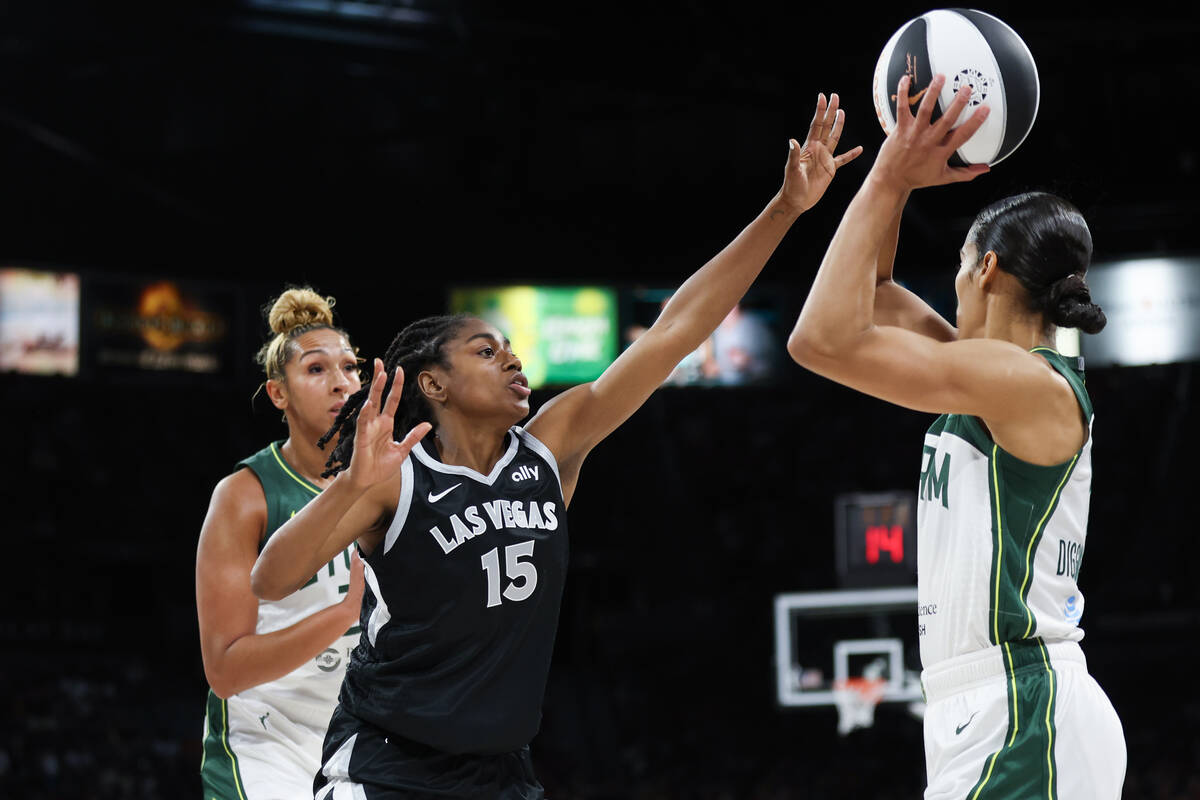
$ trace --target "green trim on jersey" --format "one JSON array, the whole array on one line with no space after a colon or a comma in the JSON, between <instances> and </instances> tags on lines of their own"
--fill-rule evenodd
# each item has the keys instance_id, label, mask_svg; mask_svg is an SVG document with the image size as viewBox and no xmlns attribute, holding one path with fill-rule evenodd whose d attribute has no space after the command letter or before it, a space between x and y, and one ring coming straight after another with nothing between
<instances>
[{"instance_id":1,"label":"green trim on jersey","mask_svg":"<svg viewBox=\"0 0 1200 800\"><path fill-rule=\"evenodd\" d=\"M940 436L945 432L964 440L981 453L989 453L993 446L993 442L981 423L973 416L953 414L944 414L937 418L927 431L927 435Z\"/></svg>"},{"instance_id":2,"label":"green trim on jersey","mask_svg":"<svg viewBox=\"0 0 1200 800\"><path fill-rule=\"evenodd\" d=\"M1083 370L1082 359L1068 357L1051 348L1043 347L1037 347L1029 351L1040 355L1067 380L1081 406L1085 419L1090 420L1094 414L1094 408L1085 387L1086 381Z\"/></svg>"},{"instance_id":3,"label":"green trim on jersey","mask_svg":"<svg viewBox=\"0 0 1200 800\"><path fill-rule=\"evenodd\" d=\"M246 800L244 789L237 758L230 747L228 739L228 703L209 690L205 721L205 732L201 769L201 779L205 800Z\"/></svg>"},{"instance_id":4,"label":"green trim on jersey","mask_svg":"<svg viewBox=\"0 0 1200 800\"><path fill-rule=\"evenodd\" d=\"M971 800L1007 800L1011 798L1057 800L1057 768L1054 752L1057 735L1054 719L1058 688L1057 676L1041 638L1003 644L1009 703L1011 708L1006 744L987 759L979 779L967 796Z\"/></svg>"},{"instance_id":5,"label":"green trim on jersey","mask_svg":"<svg viewBox=\"0 0 1200 800\"><path fill-rule=\"evenodd\" d=\"M990 576L989 640L994 644L1026 639L1036 631L1038 621L1027 602L1033 576L1033 560L1044 531L1078 462L1082 449L1068 461L1058 465L1042 466L1026 462L1001 449L987 437L987 446L981 450L988 454L989 493L994 542ZM1093 409L1081 376L1064 356L1048 348L1036 348L1032 351L1041 354L1071 385L1086 419L1090 423ZM986 437L982 424L975 417L955 417L966 424L953 427L965 430L968 440L977 445L977 437Z\"/></svg>"},{"instance_id":6,"label":"green trim on jersey","mask_svg":"<svg viewBox=\"0 0 1200 800\"><path fill-rule=\"evenodd\" d=\"M1036 628L1036 619L1028 604L1028 594L1032 581L1033 559L1047 523L1057 506L1062 491L1078 462L1079 452L1064 464L1051 466L1034 465L1016 458L992 444L988 463L994 543L991 573L991 599L989 635L992 644L1028 638Z\"/></svg>"},{"instance_id":7,"label":"green trim on jersey","mask_svg":"<svg viewBox=\"0 0 1200 800\"><path fill-rule=\"evenodd\" d=\"M297 474L287 465L282 456L278 442L273 442L268 446L271 452L280 468L297 483L315 495L320 493L321 490L308 481Z\"/></svg>"},{"instance_id":8,"label":"green trim on jersey","mask_svg":"<svg viewBox=\"0 0 1200 800\"><path fill-rule=\"evenodd\" d=\"M256 476L263 488L267 503L267 525L259 545L260 551L272 534L314 497L320 494L320 489L299 475L283 458L280 448L282 442L276 441L249 457L238 462L237 467L250 469Z\"/></svg>"}]
</instances>

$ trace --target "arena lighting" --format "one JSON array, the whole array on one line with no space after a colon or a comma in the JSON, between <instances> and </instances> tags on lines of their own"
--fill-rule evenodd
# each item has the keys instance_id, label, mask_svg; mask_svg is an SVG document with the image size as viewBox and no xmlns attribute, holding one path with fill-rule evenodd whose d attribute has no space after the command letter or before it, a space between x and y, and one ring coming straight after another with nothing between
<instances>
[{"instance_id":1,"label":"arena lighting","mask_svg":"<svg viewBox=\"0 0 1200 800\"><path fill-rule=\"evenodd\" d=\"M425 4L426 8L417 7L416 3L398 4L389 0L374 3L369 0L358 0L354 2L343 2L339 0L244 0L244 5L252 10L277 12L314 17L328 17L354 21L395 23L411 25L426 25L439 24L444 21L442 14L437 13L432 4Z\"/></svg>"},{"instance_id":2,"label":"arena lighting","mask_svg":"<svg viewBox=\"0 0 1200 800\"><path fill-rule=\"evenodd\" d=\"M241 0L241 13L233 15L232 25L235 29L261 35L321 41L374 49L412 51L427 50L456 35L454 31L455 18L442 0L421 0L399 3L392 0L341 2L337 0Z\"/></svg>"},{"instance_id":3,"label":"arena lighting","mask_svg":"<svg viewBox=\"0 0 1200 800\"><path fill-rule=\"evenodd\" d=\"M1107 326L1099 334L1082 337L1082 353L1088 366L1161 364L1200 359L1200 257L1127 260L1094 264L1087 272L1093 300L1103 308L1108 320Z\"/></svg>"}]
</instances>

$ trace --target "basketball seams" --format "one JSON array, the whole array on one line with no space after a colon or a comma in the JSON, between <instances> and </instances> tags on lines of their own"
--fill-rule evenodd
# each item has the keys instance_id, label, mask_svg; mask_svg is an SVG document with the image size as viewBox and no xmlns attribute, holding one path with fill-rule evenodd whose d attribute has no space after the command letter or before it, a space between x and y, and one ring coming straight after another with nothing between
<instances>
[{"instance_id":1,"label":"basketball seams","mask_svg":"<svg viewBox=\"0 0 1200 800\"><path fill-rule=\"evenodd\" d=\"M1032 52L1022 38L1003 21L991 14L981 11L964 9L960 12L983 32L990 45L990 49L999 64L999 73L1003 82L1005 74L1011 79L1005 90L1004 136L999 149L999 156L994 163L998 163L1013 153L1025 140L1032 129L1040 104L1040 82ZM1025 103L1014 102L1008 90L1026 85L1031 86L1033 91L1032 106L1028 119L1011 113L1011 108L1024 109Z\"/></svg>"}]
</instances>

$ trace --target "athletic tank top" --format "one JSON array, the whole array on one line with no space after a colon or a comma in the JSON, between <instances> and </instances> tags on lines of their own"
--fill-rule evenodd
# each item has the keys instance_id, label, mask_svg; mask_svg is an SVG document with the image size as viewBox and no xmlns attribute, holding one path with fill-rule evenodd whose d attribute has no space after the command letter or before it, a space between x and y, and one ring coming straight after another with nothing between
<instances>
[{"instance_id":1,"label":"athletic tank top","mask_svg":"<svg viewBox=\"0 0 1200 800\"><path fill-rule=\"evenodd\" d=\"M282 678L241 691L229 702L236 702L238 698L265 703L277 709L290 720L324 730L332 713L351 650L357 642L360 627L354 626L312 660ZM341 600L350 587L350 548L333 559L297 591L278 601L260 600L255 633L263 634L286 628ZM260 551L274 532L321 491L302 477L285 461L280 450L281 442L274 442L254 455L239 462L237 467L250 469L262 484L267 504L267 525L265 535L259 546Z\"/></svg>"},{"instance_id":2,"label":"athletic tank top","mask_svg":"<svg viewBox=\"0 0 1200 800\"><path fill-rule=\"evenodd\" d=\"M361 619L363 632L348 669L340 700L344 709L390 733L447 753L497 754L523 748L537 732L557 625L568 555L566 515L557 464L549 448L518 426L508 432L505 452L488 475L439 462L434 446L417 445L402 466L402 487L396 513L381 545L366 559L367 585Z\"/></svg>"},{"instance_id":3,"label":"athletic tank top","mask_svg":"<svg viewBox=\"0 0 1200 800\"><path fill-rule=\"evenodd\" d=\"M1047 642L1081 640L1085 634L1079 626L1085 600L1076 584L1085 544L1090 497L1093 406L1084 386L1081 359L1069 359L1048 348L1033 349L1071 384L1088 425L1088 439L1074 456L1060 465L1040 466L1022 461L997 446L977 417L952 414L940 416L925 435L918 501L918 633L923 667L997 644L1038 637Z\"/></svg>"}]
</instances>

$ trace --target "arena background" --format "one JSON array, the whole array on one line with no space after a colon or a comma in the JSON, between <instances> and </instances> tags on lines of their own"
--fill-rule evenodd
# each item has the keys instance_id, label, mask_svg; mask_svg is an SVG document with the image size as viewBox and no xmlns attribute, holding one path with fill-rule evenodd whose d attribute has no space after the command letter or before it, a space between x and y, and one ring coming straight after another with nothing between
<instances>
[{"instance_id":1,"label":"arena background","mask_svg":"<svg viewBox=\"0 0 1200 800\"><path fill-rule=\"evenodd\" d=\"M106 368L86 359L77 378L0 374L10 458L3 489L9 557L0 627L0 797L39 798L196 798L204 690L194 610L194 546L212 486L235 462L284 430L260 398L251 353L265 333L257 308L286 283L309 283L338 298L338 314L365 355L379 354L406 320L444 310L449 285L517 282L676 286L757 214L778 186L789 136L802 139L817 91L839 91L849 116L843 142L868 149L789 235L761 279L794 318L838 219L882 139L869 99L873 61L892 30L927 6L777 3L513 4L439 0L357 4L358 17L325 13L338 3L311 3L307 12L231 0L112 4L51 1L0 6L0 265L80 272L86 287L173 280L221 308L230 327L220 371L206 376ZM874 728L837 738L833 709L790 711L775 705L771 603L775 593L834 587L832 498L839 492L913 488L925 415L894 409L791 368L768 388L664 389L590 457L572 507L572 566L535 762L551 798L915 798L924 786L919 723L884 711ZM1042 109L1029 141L1008 161L972 185L918 192L906 214L898 273L946 290L971 213L991 199L1028 188L1047 188L1073 198L1092 222L1097 260L1197 254L1200 244L1194 92L1200 81L1196 15L1143 3L1120 11L1082 3L988 5L1029 43L1042 73ZM1193 513L1194 362L1093 369L1088 383L1097 408L1092 522L1083 572L1089 665L1123 717L1130 754L1125 798L1200 798L1198 541Z\"/></svg>"}]
</instances>

